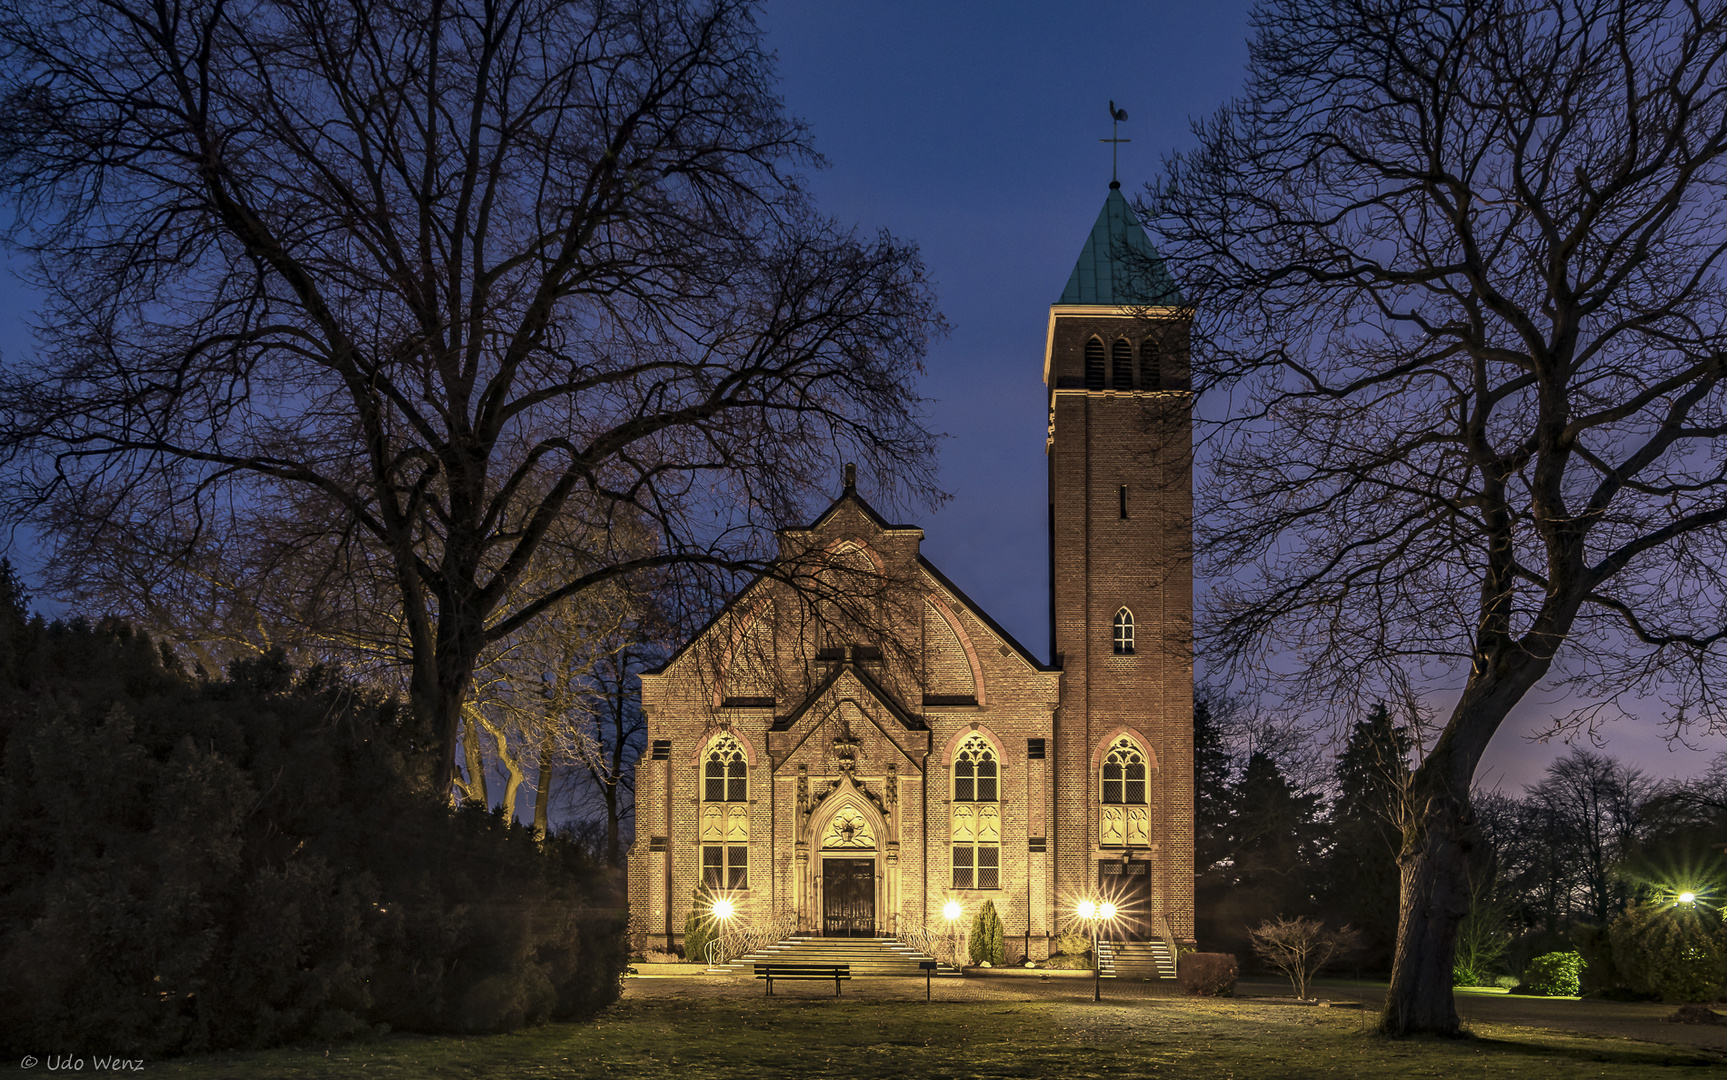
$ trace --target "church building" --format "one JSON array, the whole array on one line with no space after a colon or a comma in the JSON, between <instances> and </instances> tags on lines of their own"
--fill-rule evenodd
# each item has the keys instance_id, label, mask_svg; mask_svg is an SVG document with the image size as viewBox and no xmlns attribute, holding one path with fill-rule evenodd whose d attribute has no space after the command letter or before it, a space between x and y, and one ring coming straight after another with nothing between
<instances>
[{"instance_id":1,"label":"church building","mask_svg":"<svg viewBox=\"0 0 1727 1080\"><path fill-rule=\"evenodd\" d=\"M1114 935L1177 944L1194 938L1191 507L1188 311L1114 182L1049 319L1042 370L1047 396L1051 655L1046 663L1013 638L920 551L921 528L888 522L857 493L849 466L839 498L806 527L780 533L782 573L763 575L641 686L650 742L636 773L636 838L627 864L633 926L652 948L677 948L699 885L730 898L742 924L800 935L906 937L942 928L944 904L956 899L967 913L992 900L1012 950L1036 961L1049 955L1082 899L1109 899L1121 912Z\"/></svg>"}]
</instances>

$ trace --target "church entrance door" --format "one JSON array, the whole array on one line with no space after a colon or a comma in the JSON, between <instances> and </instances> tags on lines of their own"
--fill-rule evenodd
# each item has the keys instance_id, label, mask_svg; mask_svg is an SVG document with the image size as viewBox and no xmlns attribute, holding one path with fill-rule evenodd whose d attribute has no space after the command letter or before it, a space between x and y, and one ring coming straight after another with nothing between
<instances>
[{"instance_id":1,"label":"church entrance door","mask_svg":"<svg viewBox=\"0 0 1727 1080\"><path fill-rule=\"evenodd\" d=\"M1143 861L1124 861L1120 859L1099 860L1099 885L1101 894L1112 901L1120 913L1118 926L1123 937L1128 940L1144 940L1152 936L1150 873L1150 864Z\"/></svg>"},{"instance_id":2,"label":"church entrance door","mask_svg":"<svg viewBox=\"0 0 1727 1080\"><path fill-rule=\"evenodd\" d=\"M830 937L875 937L875 860L867 858L825 858L823 862L823 935Z\"/></svg>"}]
</instances>

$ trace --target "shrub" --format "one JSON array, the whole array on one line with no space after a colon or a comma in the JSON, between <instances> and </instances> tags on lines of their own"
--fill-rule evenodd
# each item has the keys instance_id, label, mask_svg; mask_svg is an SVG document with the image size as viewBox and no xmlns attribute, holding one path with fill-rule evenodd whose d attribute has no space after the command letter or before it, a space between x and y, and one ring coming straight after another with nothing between
<instances>
[{"instance_id":1,"label":"shrub","mask_svg":"<svg viewBox=\"0 0 1727 1080\"><path fill-rule=\"evenodd\" d=\"M1581 954L1574 952L1551 952L1532 958L1525 974L1524 989L1526 993L1544 996L1577 996L1580 989L1580 977L1584 962Z\"/></svg>"},{"instance_id":2,"label":"shrub","mask_svg":"<svg viewBox=\"0 0 1727 1080\"><path fill-rule=\"evenodd\" d=\"M24 1054L45 1047L103 1046L135 1057L336 1037L380 1026L436 1032L499 1031L524 1024L586 1016L616 999L628 944L614 878L574 848L477 808L455 812L432 793L434 739L393 699L362 693L319 668L296 672L277 654L233 665L226 679L191 678L146 638L118 624L27 624L0 606L0 833L8 873L0 876L0 1048Z\"/></svg>"},{"instance_id":3,"label":"shrub","mask_svg":"<svg viewBox=\"0 0 1727 1080\"><path fill-rule=\"evenodd\" d=\"M1052 956L1042 966L1051 970L1090 970L1092 966L1090 958L1084 954L1076 955L1062 953Z\"/></svg>"},{"instance_id":4,"label":"shrub","mask_svg":"<svg viewBox=\"0 0 1727 1080\"><path fill-rule=\"evenodd\" d=\"M1094 943L1090 932L1070 929L1058 935L1057 944L1057 951L1061 954L1073 957L1081 957L1088 956Z\"/></svg>"},{"instance_id":5,"label":"shrub","mask_svg":"<svg viewBox=\"0 0 1727 1080\"><path fill-rule=\"evenodd\" d=\"M1005 962L1005 938L1003 925L992 900L985 902L979 909L974 919L969 940L969 953L972 964L977 965L987 962L993 966L1002 966Z\"/></svg>"},{"instance_id":6,"label":"shrub","mask_svg":"<svg viewBox=\"0 0 1727 1080\"><path fill-rule=\"evenodd\" d=\"M1359 933L1347 927L1335 931L1327 930L1319 920L1300 918L1281 918L1263 923L1248 932L1256 953L1271 967L1289 977L1299 999L1307 999L1311 981L1332 959L1359 946L1361 938Z\"/></svg>"},{"instance_id":7,"label":"shrub","mask_svg":"<svg viewBox=\"0 0 1727 1080\"><path fill-rule=\"evenodd\" d=\"M1640 903L1629 907L1609 925L1608 934L1619 978L1629 990L1658 996L1666 1003L1712 1002L1721 996L1727 977L1727 954L1719 917L1697 908Z\"/></svg>"},{"instance_id":8,"label":"shrub","mask_svg":"<svg viewBox=\"0 0 1727 1080\"><path fill-rule=\"evenodd\" d=\"M690 910L687 914L684 928L683 949L685 961L692 963L708 963L707 945L718 938L718 929L711 911L713 896L704 882L693 892Z\"/></svg>"},{"instance_id":9,"label":"shrub","mask_svg":"<svg viewBox=\"0 0 1727 1080\"><path fill-rule=\"evenodd\" d=\"M1238 974L1238 964L1235 956L1221 953L1203 953L1191 952L1182 954L1178 960L1178 982L1187 993L1198 996L1233 996Z\"/></svg>"}]
</instances>

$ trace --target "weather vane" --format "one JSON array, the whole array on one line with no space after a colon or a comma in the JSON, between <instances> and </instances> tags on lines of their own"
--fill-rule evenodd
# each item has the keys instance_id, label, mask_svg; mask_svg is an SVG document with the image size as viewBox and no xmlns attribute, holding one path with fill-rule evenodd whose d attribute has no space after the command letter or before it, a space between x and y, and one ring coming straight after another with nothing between
<instances>
[{"instance_id":1,"label":"weather vane","mask_svg":"<svg viewBox=\"0 0 1727 1080\"><path fill-rule=\"evenodd\" d=\"M1119 186L1117 174L1118 154L1119 144L1132 141L1117 137L1117 125L1129 118L1125 109L1117 109L1112 99L1109 103L1109 109L1112 121L1112 137L1108 139L1101 139L1100 142L1112 144L1112 186Z\"/></svg>"}]
</instances>

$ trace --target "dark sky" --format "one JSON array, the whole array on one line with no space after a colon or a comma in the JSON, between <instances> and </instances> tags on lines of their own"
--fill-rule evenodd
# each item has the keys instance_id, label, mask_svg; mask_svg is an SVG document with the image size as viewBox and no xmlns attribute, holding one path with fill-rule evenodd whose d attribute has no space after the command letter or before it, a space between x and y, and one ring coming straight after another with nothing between
<instances>
[{"instance_id":1,"label":"dark sky","mask_svg":"<svg viewBox=\"0 0 1727 1080\"><path fill-rule=\"evenodd\" d=\"M771 4L764 21L779 58L789 111L809 122L830 166L811 181L824 211L868 229L883 228L920 243L954 332L930 351L925 383L932 428L949 436L942 453L940 479L953 498L937 512L918 512L928 556L1035 654L1047 655L1043 351L1048 313L1101 206L1110 176L1108 101L1128 110L1119 174L1130 196L1156 172L1162 154L1191 145L1189 119L1208 114L1242 87L1250 3L918 3L854 0ZM1535 692L1491 745L1478 779L1514 792L1567 749L1562 743L1532 743L1526 736L1554 714L1557 694ZM1727 747L1727 738L1691 739L1694 749L1664 742L1655 723L1621 721L1599 731L1607 749L1658 776L1694 773Z\"/></svg>"},{"instance_id":2,"label":"dark sky","mask_svg":"<svg viewBox=\"0 0 1727 1080\"><path fill-rule=\"evenodd\" d=\"M954 497L938 511L916 510L910 516L926 530L925 552L1035 654L1047 655L1043 350L1049 305L1060 292L1105 196L1110 173L1108 101L1128 110L1119 173L1129 196L1153 175L1163 153L1190 145L1189 118L1209 113L1241 87L1248 29L1246 0L1176 3L912 3L899 0L800 0L771 4L763 17L771 45L778 51L787 108L808 122L831 167L811 178L823 211L867 230L885 228L920 245L954 332L931 349L924 386L932 429L945 433L940 482ZM1550 695L1535 695L1496 740L1483 767L1483 779L1512 790L1533 779L1565 747L1530 743L1522 736L1550 715ZM1690 774L1727 746L1727 739L1695 740L1698 751L1667 745L1651 723L1619 723L1602 731L1610 752L1634 759L1655 775ZM13 282L0 276L0 358L29 351L21 321L31 298Z\"/></svg>"}]
</instances>

